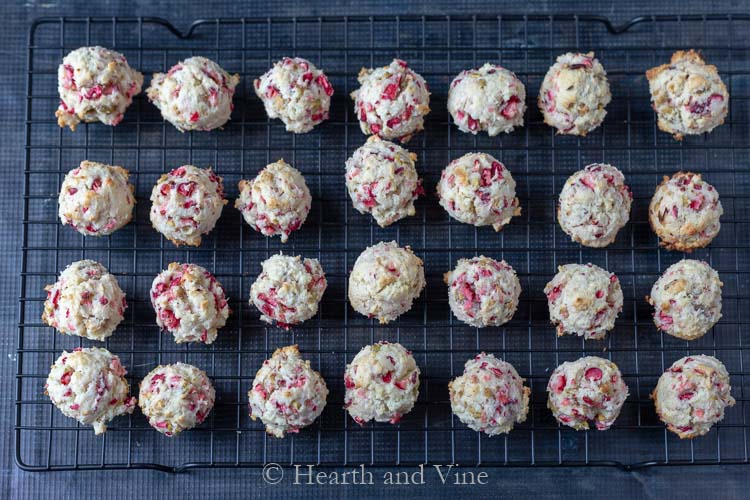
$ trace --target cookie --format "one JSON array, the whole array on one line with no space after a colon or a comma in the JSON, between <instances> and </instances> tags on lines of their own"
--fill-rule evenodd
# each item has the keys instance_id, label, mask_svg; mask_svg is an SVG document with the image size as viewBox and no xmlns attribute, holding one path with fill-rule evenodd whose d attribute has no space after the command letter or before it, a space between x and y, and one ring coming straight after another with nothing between
<instances>
[{"instance_id":1,"label":"cookie","mask_svg":"<svg viewBox=\"0 0 750 500\"><path fill-rule=\"evenodd\" d=\"M712 426L723 419L726 408L734 406L735 401L731 394L730 378L725 366L715 357L704 355L682 357L662 374L651 396L654 401L657 413L668 429L678 435L681 439L698 437L707 434Z\"/></svg>"},{"instance_id":2,"label":"cookie","mask_svg":"<svg viewBox=\"0 0 750 500\"><path fill-rule=\"evenodd\" d=\"M718 193L712 185L702 180L701 175L690 172L678 172L670 178L665 176L662 183L657 187L649 207L649 221L652 228L660 239L659 244L669 250L688 252L708 245L720 231L720 220L723 210Z\"/></svg>"},{"instance_id":3,"label":"cookie","mask_svg":"<svg viewBox=\"0 0 750 500\"><path fill-rule=\"evenodd\" d=\"M217 338L218 330L225 325L230 312L223 287L213 275L204 268L195 264L172 263L154 279L150 292L151 302L156 314L156 322L160 328L172 334L176 343L195 342L210 344Z\"/></svg>"},{"instance_id":4,"label":"cookie","mask_svg":"<svg viewBox=\"0 0 750 500\"><path fill-rule=\"evenodd\" d=\"M134 96L141 92L143 81L143 75L130 67L124 55L99 46L79 48L67 54L58 68L58 90L60 97L60 105L55 113L59 127L69 127L74 132L80 122L100 122L114 127L121 122L125 112L132 102Z\"/></svg>"},{"instance_id":5,"label":"cookie","mask_svg":"<svg viewBox=\"0 0 750 500\"><path fill-rule=\"evenodd\" d=\"M70 264L60 275L56 283L46 286L47 295L42 316L42 320L62 333L99 341L103 341L112 335L116 328L124 318L124 311L127 306L125 296L116 279L103 265L91 260L82 260Z\"/></svg>"},{"instance_id":6,"label":"cookie","mask_svg":"<svg viewBox=\"0 0 750 500\"><path fill-rule=\"evenodd\" d=\"M102 348L77 348L70 352L64 351L52 366L45 385L45 392L50 398L53 404L66 416L74 419L84 425L92 425L97 436L107 430L108 422L118 416L132 413L137 403L137 398L129 396L129 386L125 377L126 371L120 362L119 357Z\"/></svg>"},{"instance_id":7,"label":"cookie","mask_svg":"<svg viewBox=\"0 0 750 500\"><path fill-rule=\"evenodd\" d=\"M606 115L606 107L612 99L606 73L602 65L594 56L594 52L584 53L567 53L558 57L547 73L542 83L538 99L538 105L546 124L557 129L557 133L584 136L601 125Z\"/></svg>"},{"instance_id":8,"label":"cookie","mask_svg":"<svg viewBox=\"0 0 750 500\"><path fill-rule=\"evenodd\" d=\"M389 322L411 309L413 302L421 293L425 285L425 278L422 260L415 256L409 247L402 248L393 240L392 242L381 242L364 250L356 260L349 278L348 296L351 305L357 312L371 318L377 318L382 325Z\"/></svg>"},{"instance_id":9,"label":"cookie","mask_svg":"<svg viewBox=\"0 0 750 500\"><path fill-rule=\"evenodd\" d=\"M189 364L178 362L174 364L158 366L146 375L140 384L139 399L138 403L145 417L154 429L168 437L172 437L183 431L188 430L201 424L212 410L215 400L215 389L205 372Z\"/></svg>"},{"instance_id":10,"label":"cookie","mask_svg":"<svg viewBox=\"0 0 750 500\"><path fill-rule=\"evenodd\" d=\"M416 155L391 142L383 140L376 136L371 136L364 145L357 149L346 162L346 186L354 207L359 213L370 213L380 227L386 227L401 219L415 214L414 200L425 193L415 167Z\"/></svg>"},{"instance_id":11,"label":"cookie","mask_svg":"<svg viewBox=\"0 0 750 500\"><path fill-rule=\"evenodd\" d=\"M279 254L271 257L262 263L262 272L251 286L250 297L250 303L255 305L262 314L260 319L271 324L275 323L281 328L288 329L292 326L301 323L315 315L318 310L318 305L327 287L327 282L322 268L317 259L306 259L302 260L300 256L293 257Z\"/></svg>"},{"instance_id":12,"label":"cookie","mask_svg":"<svg viewBox=\"0 0 750 500\"><path fill-rule=\"evenodd\" d=\"M559 197L557 213L558 221L563 231L575 241L585 246L599 248L607 246L615 241L618 231L628 223L633 195L624 181L624 176L616 167L606 164L591 164L570 176L566 182Z\"/></svg>"},{"instance_id":13,"label":"cookie","mask_svg":"<svg viewBox=\"0 0 750 500\"><path fill-rule=\"evenodd\" d=\"M271 358L265 361L253 380L252 387L248 393L250 416L253 421L260 418L266 428L267 433L281 439L288 433L297 433L301 429L310 425L322 412L325 407L328 390L325 382L319 373L312 369L309 361L303 360L296 345L290 345L276 350Z\"/></svg>"},{"instance_id":14,"label":"cookie","mask_svg":"<svg viewBox=\"0 0 750 500\"><path fill-rule=\"evenodd\" d=\"M548 398L548 406L559 423L578 430L589 429L589 421L593 420L597 429L601 431L609 429L619 415L623 405L628 396L628 389L616 364L606 359L593 356L587 356L571 362L564 362L555 369L551 376L547 386Z\"/></svg>"},{"instance_id":15,"label":"cookie","mask_svg":"<svg viewBox=\"0 0 750 500\"><path fill-rule=\"evenodd\" d=\"M210 168L202 169L192 165L184 165L161 176L152 190L151 201L150 219L153 227L174 244L178 246L182 245L199 246L203 235L208 234L215 226L227 201L224 197L222 178L216 175Z\"/></svg>"},{"instance_id":16,"label":"cookie","mask_svg":"<svg viewBox=\"0 0 750 500\"><path fill-rule=\"evenodd\" d=\"M647 301L654 306L654 322L657 328L672 336L686 340L694 340L701 337L713 327L721 317L722 301L722 283L717 272L706 263L698 260L684 259L667 268L653 286Z\"/></svg>"},{"instance_id":17,"label":"cookie","mask_svg":"<svg viewBox=\"0 0 750 500\"><path fill-rule=\"evenodd\" d=\"M602 340L608 331L614 328L615 321L623 307L623 294L617 276L595 265L589 264L571 264L560 266L556 275L544 288L548 303L550 319L557 327L558 337L567 334L581 336L585 339Z\"/></svg>"},{"instance_id":18,"label":"cookie","mask_svg":"<svg viewBox=\"0 0 750 500\"><path fill-rule=\"evenodd\" d=\"M521 291L521 286L518 278L512 267L504 261L499 261L483 256L470 259L461 259L454 270L445 274L444 278L448 288L449 305L454 315L460 320L467 324L478 328L503 325L512 318L518 306L518 302Z\"/></svg>"},{"instance_id":19,"label":"cookie","mask_svg":"<svg viewBox=\"0 0 750 500\"><path fill-rule=\"evenodd\" d=\"M516 184L509 170L499 161L491 155L483 153L468 153L450 163L442 172L437 188L440 205L455 219L460 222L480 227L490 225L497 231L501 230L513 217L521 214L521 210L515 189Z\"/></svg>"},{"instance_id":20,"label":"cookie","mask_svg":"<svg viewBox=\"0 0 750 500\"><path fill-rule=\"evenodd\" d=\"M523 84L514 73L498 65L485 63L482 67L463 71L452 80L449 91L447 106L454 122L462 132L467 132L475 135L479 132L487 132L490 137L511 132L514 128L523 126L524 120L526 92Z\"/></svg>"},{"instance_id":21,"label":"cookie","mask_svg":"<svg viewBox=\"0 0 750 500\"><path fill-rule=\"evenodd\" d=\"M715 66L706 64L701 56L693 50L675 52L672 56L670 63L650 69L646 74L649 84L652 106L657 115L657 123L660 130L672 134L675 139L680 140L686 135L696 135L709 132L723 123L728 113L729 94Z\"/></svg>"},{"instance_id":22,"label":"cookie","mask_svg":"<svg viewBox=\"0 0 750 500\"><path fill-rule=\"evenodd\" d=\"M300 228L305 221L310 211L312 199L309 190L301 173L283 160L279 160L266 166L254 179L249 181L243 180L239 182L240 194L235 203L235 207L240 210L246 222L255 230L266 236L272 237L278 235L283 243L287 241L290 234Z\"/></svg>"},{"instance_id":23,"label":"cookie","mask_svg":"<svg viewBox=\"0 0 750 500\"><path fill-rule=\"evenodd\" d=\"M523 386L524 379L520 377L512 365L483 352L466 362L463 374L449 383L449 390L452 412L465 424L473 430L485 433L490 436L510 432L516 423L521 423L526 420L529 407L530 388Z\"/></svg>"},{"instance_id":24,"label":"cookie","mask_svg":"<svg viewBox=\"0 0 750 500\"><path fill-rule=\"evenodd\" d=\"M111 234L131 221L135 202L133 185L128 182L129 172L121 167L84 160L79 167L68 172L62 184L58 200L58 214L63 225L69 225L83 235L102 236Z\"/></svg>"},{"instance_id":25,"label":"cookie","mask_svg":"<svg viewBox=\"0 0 750 500\"><path fill-rule=\"evenodd\" d=\"M361 85L359 89L351 93L361 130L366 135L377 135L386 140L399 140L404 143L424 128L424 118L430 111L429 103L430 95L427 85L423 77L411 69L405 61L394 59L388 66L372 69L362 68L357 79Z\"/></svg>"},{"instance_id":26,"label":"cookie","mask_svg":"<svg viewBox=\"0 0 750 500\"><path fill-rule=\"evenodd\" d=\"M363 348L346 368L344 376L345 389L344 407L355 421L361 425L373 420L380 422L398 423L404 415L411 411L418 396L420 382L419 377L420 371L411 353L400 344L383 341Z\"/></svg>"},{"instance_id":27,"label":"cookie","mask_svg":"<svg viewBox=\"0 0 750 500\"><path fill-rule=\"evenodd\" d=\"M292 58L284 57L258 79L254 80L255 93L263 102L267 115L272 119L281 119L285 126L287 131L297 133L306 133L329 117L330 101L334 91L325 74L309 61L299 57Z\"/></svg>"},{"instance_id":28,"label":"cookie","mask_svg":"<svg viewBox=\"0 0 750 500\"><path fill-rule=\"evenodd\" d=\"M231 75L213 61L204 57L190 57L172 66L167 73L155 73L146 92L149 99L161 112L162 117L181 132L190 131L209 131L223 126L230 118L233 107L233 96L240 79L238 75Z\"/></svg>"}]
</instances>

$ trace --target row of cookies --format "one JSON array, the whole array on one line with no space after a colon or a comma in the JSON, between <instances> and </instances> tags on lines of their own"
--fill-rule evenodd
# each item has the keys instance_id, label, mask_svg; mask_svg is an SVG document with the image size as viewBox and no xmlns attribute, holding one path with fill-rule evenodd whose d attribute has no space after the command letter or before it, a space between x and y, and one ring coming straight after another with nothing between
<instances>
[{"instance_id":1,"label":"row of cookies","mask_svg":"<svg viewBox=\"0 0 750 500\"><path fill-rule=\"evenodd\" d=\"M141 380L138 398L130 395L125 369L117 356L102 348L78 348L71 352L64 351L52 366L45 385L45 391L55 406L65 415L93 428L96 434L104 433L110 420L120 415L132 413L137 403L152 427L168 438L201 424L212 411L217 393L205 372L192 365L180 362L156 367ZM411 352L398 343L381 342L364 347L346 367L344 374L344 407L355 422L362 426L372 421L396 424L413 409L419 395L420 371ZM268 434L280 438L310 425L323 413L329 391L324 379L301 355L295 344L276 350L257 372L247 396L252 420L261 419ZM681 358L662 374L652 394L659 418L681 438L694 438L705 434L724 417L725 409L734 405L728 371L720 361L711 356L697 355ZM464 372L449 383L451 411L471 429L491 436L509 432L527 417L531 390L511 364L483 352L466 362ZM548 406L558 423L579 430L588 429L591 420L599 431L608 430L618 417L629 393L620 370L611 360L588 355L575 361L564 362L553 371L547 384Z\"/></svg>"},{"instance_id":2,"label":"row of cookies","mask_svg":"<svg viewBox=\"0 0 750 500\"><path fill-rule=\"evenodd\" d=\"M66 55L58 69L59 108L56 112L59 125L75 129L78 123L98 121L113 126L121 121L126 110L143 85L143 75L130 67L123 54L97 46L79 48ZM677 138L709 132L723 122L728 112L728 92L715 67L707 64L696 51L676 51L670 62L647 71L653 107L658 116L658 127ZM233 107L232 99L240 78L227 72L216 63L204 57L191 57L172 66L167 73L155 73L147 93L148 97L160 110L163 117L181 131L209 131L221 127L229 120ZM405 142L424 128L424 118L430 111L430 94L426 80L401 59L394 59L388 66L361 70L358 78L361 87L351 94L362 133ZM584 136L602 124L612 97L604 68L600 62L590 53L563 53L549 69L540 88L538 104L546 122L560 133ZM460 131L476 134L482 131L494 136L523 125L526 106L526 87L512 71L487 62L482 67L463 71L451 81L448 96L448 110ZM289 132L306 133L329 117L330 99L335 91L325 74L307 59L284 57L254 82L255 93L263 101L268 117L281 119Z\"/></svg>"}]
</instances>

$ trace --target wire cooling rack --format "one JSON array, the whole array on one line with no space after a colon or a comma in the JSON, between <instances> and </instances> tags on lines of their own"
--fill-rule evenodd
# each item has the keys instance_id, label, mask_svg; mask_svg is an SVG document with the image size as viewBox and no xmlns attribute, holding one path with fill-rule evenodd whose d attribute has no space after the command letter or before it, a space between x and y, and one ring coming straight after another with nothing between
<instances>
[{"instance_id":1,"label":"wire cooling rack","mask_svg":"<svg viewBox=\"0 0 750 500\"><path fill-rule=\"evenodd\" d=\"M748 298L750 207L750 16L638 17L621 26L593 16L358 17L198 20L185 31L157 18L44 18L32 23L29 40L22 268L20 278L15 454L18 465L29 470L148 468L175 471L196 467L256 467L268 462L338 466L364 464L396 466L424 463L496 466L613 465L629 468L657 464L748 463L747 357L750 353ZM217 405L204 425L170 440L152 430L141 413L115 419L103 437L59 414L43 393L48 368L62 350L95 343L57 334L40 321L45 287L71 262L83 258L99 260L116 276L129 297L126 319L106 344L127 366L132 387L157 364L183 360L208 371L217 389ZM149 75L193 54L208 56L242 77L231 122L220 132L179 134L141 94L116 129L92 123L72 133L55 125L56 68L64 54L80 46L98 44L124 52L132 66ZM433 94L424 132L410 142L429 195L417 202L417 214L383 230L352 209L344 185L344 160L365 141L354 116L348 93L356 88L359 68L383 65L398 55L426 78ZM723 320L705 337L689 343L658 333L644 298L661 271L684 255L659 249L647 221L647 203L661 177L683 168L702 172L719 191L725 211L720 234L708 248L694 253L718 270L724 283ZM223 176L229 199L237 197L237 183L282 156L303 172L314 197L310 218L285 246L251 231L231 204L200 248L175 248L150 227L148 217L150 188L161 173L186 163L212 167ZM732 94L728 121L709 135L676 141L656 128L643 72L668 60L673 50L698 48L717 67ZM312 426L283 440L271 438L247 416L246 395L257 368L277 348L294 342L322 373L331 391L325 412ZM400 424L355 425L343 409L343 367L362 346L381 339L399 341L412 350L423 374L419 402ZM648 396L665 367L690 352L715 355L728 366L737 404L707 436L683 442L664 429ZM212 346L177 345L157 328L147 295L152 278L172 261L195 262L213 271L228 292L233 315ZM533 388L529 419L506 436L490 438L470 430L451 415L446 383L462 371L464 362L483 349L511 362ZM635 196L630 222L607 249L587 249L571 242L555 223L555 199L568 174L599 160L622 168ZM499 157L516 177L523 213L500 233L455 222L439 207L434 191L441 170L452 159L476 149ZM346 281L353 262L366 245L394 239L411 247L425 262L428 286L410 312L384 327L353 312L346 301ZM604 125L583 139L556 135L544 123L534 101L544 74L559 53L593 49L607 70L613 96ZM614 329L603 342L557 337L549 321L542 289L560 264L590 261L618 274L626 302ZM557 364L589 354L608 357L618 364L631 391L621 415L611 430L580 432L558 426L546 407L546 381ZM134 222L107 238L84 238L57 220L57 193L64 174L84 158L129 168L139 201ZM446 108L447 89L454 74L489 60L510 68L527 85L526 127L496 138L463 134L450 124ZM289 332L266 326L246 300L262 260L279 251L320 259L330 283L317 316ZM301 55L325 70L335 88L330 120L304 136L287 133L279 121L269 121L252 89L252 80L284 55ZM452 318L442 277L460 259L478 254L506 259L517 271L524 288L515 318L502 328L474 329Z\"/></svg>"}]
</instances>

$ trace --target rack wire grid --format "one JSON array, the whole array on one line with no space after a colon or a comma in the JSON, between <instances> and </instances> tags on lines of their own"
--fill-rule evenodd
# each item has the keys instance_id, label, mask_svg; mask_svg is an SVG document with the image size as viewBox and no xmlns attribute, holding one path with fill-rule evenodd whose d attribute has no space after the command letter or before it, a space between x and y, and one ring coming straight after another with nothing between
<instances>
[{"instance_id":1,"label":"rack wire grid","mask_svg":"<svg viewBox=\"0 0 750 500\"><path fill-rule=\"evenodd\" d=\"M748 356L750 352L748 297L750 210L750 16L692 16L640 17L620 26L593 16L480 16L280 18L200 20L183 32L159 18L43 18L33 23L29 40L23 235L18 336L15 456L20 467L31 470L150 468L176 472L196 467L257 467L269 462L328 466L442 464L497 466L612 465L628 468L657 464L748 463ZM64 349L100 344L58 334L41 322L44 290L69 263L84 258L101 261L118 279L129 299L125 320L104 345L122 358L135 393L138 381L157 364L184 360L207 371L218 390L215 408L202 426L171 440L152 430L140 412L115 419L102 437L60 414L43 393L48 368ZM193 54L206 55L242 77L231 121L220 131L181 134L162 120L157 110L140 94L120 126L82 125L76 133L59 129L53 115L57 105L56 69L64 54L80 46L101 44L124 53L133 67L149 75ZM416 154L428 195L417 202L417 215L383 229L352 209L344 183L344 161L363 141L349 96L360 68L384 65L398 55L427 79L433 95L425 129L406 146ZM662 270L685 255L660 249L647 221L647 205L660 178L681 169L700 171L719 190L724 209L721 232L708 248L693 253L719 271L723 283L723 319L705 337L688 343L656 331L645 297ZM215 229L198 248L175 248L149 226L149 190L160 174L182 164L211 165L223 177L230 201L237 195L237 183L282 156L303 172L314 199L308 220L286 245L252 231L230 203ZM644 72L685 48L701 49L707 60L718 67L731 95L729 119L712 133L678 142L656 128ZM312 426L282 440L269 437L248 417L246 393L259 366L277 347L296 343L326 379L330 392L324 413ZM412 350L422 373L418 404L399 424L356 425L343 409L343 369L361 347L382 339L398 341ZM230 320L213 345L177 345L157 328L147 294L153 278L172 261L194 262L212 270L232 298ZM736 403L705 437L681 441L659 422L649 395L666 366L690 352L716 355L729 369ZM492 352L513 364L533 389L528 419L507 435L491 438L468 429L451 414L447 382L462 372L464 362L480 351ZM635 197L630 221L610 247L590 250L572 242L555 224L556 197L568 175L592 162L610 162L623 170ZM434 189L442 168L463 153L480 150L502 160L516 179L523 212L500 233L455 222L438 205ZM557 136L543 122L534 100L544 75L559 53L594 50L607 70L613 96L604 124L585 138ZM557 336L549 321L543 288L560 264L593 262L619 275L626 301L614 329L602 342ZM409 313L383 326L352 311L346 297L347 275L362 249L381 240L409 245L424 261L428 285ZM611 430L578 432L558 425L546 407L546 382L557 364L585 355L605 356L619 365L631 393ZM84 158L129 168L138 200L134 222L107 238L85 238L57 221L57 194L64 174ZM526 126L496 139L460 133L451 123L445 107L449 83L460 70L495 61L515 72L527 86ZM330 282L317 316L288 332L263 324L246 298L262 261L278 252L319 258ZM326 71L335 89L329 120L306 135L287 134L281 122L268 120L251 82L284 55L304 56ZM515 317L503 327L475 329L452 318L442 277L459 259L480 254L508 261L518 273L524 290Z\"/></svg>"}]
</instances>

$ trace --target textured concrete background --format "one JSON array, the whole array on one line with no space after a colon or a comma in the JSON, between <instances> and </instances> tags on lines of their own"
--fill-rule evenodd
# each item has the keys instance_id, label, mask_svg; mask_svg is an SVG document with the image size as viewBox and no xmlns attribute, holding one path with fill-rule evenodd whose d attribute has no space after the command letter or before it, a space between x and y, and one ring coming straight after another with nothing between
<instances>
[{"instance_id":1,"label":"textured concrete background","mask_svg":"<svg viewBox=\"0 0 750 500\"><path fill-rule=\"evenodd\" d=\"M5 332L0 339L0 421L6 422L0 433L0 496L11 498L219 498L324 498L382 497L384 493L397 498L475 497L482 498L562 497L571 498L673 498L690 496L697 498L747 498L750 481L747 467L671 467L653 468L631 473L607 468L503 469L489 470L486 486L440 486L433 481L429 485L405 487L331 486L290 485L287 481L277 486L265 485L258 470L198 470L179 475L142 471L59 473L24 473L13 464L14 386L18 284L17 272L20 259L21 184L22 180L24 99L26 39L30 22L38 16L158 16L166 18L182 29L201 17L216 17L371 14L571 13L604 15L619 23L637 15L686 13L697 14L750 12L750 3L737 1L668 0L663 2L635 0L609 0L592 3L556 1L529 2L441 0L424 1L366 0L351 2L336 0L315 0L288 2L264 1L243 2L220 0L197 2L138 1L118 2L29 0L3 3L4 26L0 34L0 57L6 70L0 81L0 111L5 118L0 123L0 163L7 174L0 186L0 317Z\"/></svg>"}]
</instances>

